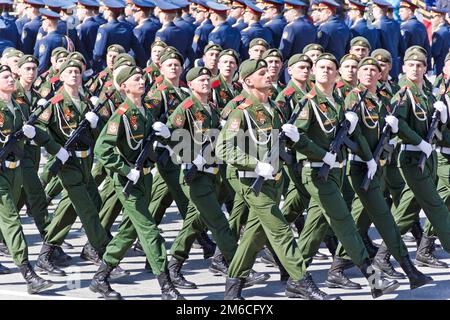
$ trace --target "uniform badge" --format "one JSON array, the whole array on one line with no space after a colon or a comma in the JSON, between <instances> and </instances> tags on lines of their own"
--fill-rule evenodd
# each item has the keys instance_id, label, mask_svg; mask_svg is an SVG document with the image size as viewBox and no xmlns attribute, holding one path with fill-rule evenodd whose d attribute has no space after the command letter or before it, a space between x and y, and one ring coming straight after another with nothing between
<instances>
[{"instance_id":1,"label":"uniform badge","mask_svg":"<svg viewBox=\"0 0 450 320\"><path fill-rule=\"evenodd\" d=\"M51 114L51 110L48 108L46 109L40 114L39 119L45 122L49 122L48 121L50 118Z\"/></svg>"},{"instance_id":2,"label":"uniform badge","mask_svg":"<svg viewBox=\"0 0 450 320\"><path fill-rule=\"evenodd\" d=\"M322 103L319 105L319 107L320 111L324 113L328 112L327 111L327 107L326 104Z\"/></svg>"},{"instance_id":3,"label":"uniform badge","mask_svg":"<svg viewBox=\"0 0 450 320\"><path fill-rule=\"evenodd\" d=\"M176 114L178 115L175 115L174 120L174 124L178 127L182 127L184 123L184 116L180 114Z\"/></svg>"},{"instance_id":4,"label":"uniform badge","mask_svg":"<svg viewBox=\"0 0 450 320\"><path fill-rule=\"evenodd\" d=\"M103 115L105 117L109 117L110 113L109 115L109 109L107 107L103 107L103 109L102 107L100 111L101 115Z\"/></svg>"},{"instance_id":5,"label":"uniform badge","mask_svg":"<svg viewBox=\"0 0 450 320\"><path fill-rule=\"evenodd\" d=\"M317 38L319 38L319 40L322 36L322 31L319 31L317 34Z\"/></svg>"},{"instance_id":6,"label":"uniform badge","mask_svg":"<svg viewBox=\"0 0 450 320\"><path fill-rule=\"evenodd\" d=\"M204 121L204 119L205 119L203 114L201 112L197 111L195 114L195 117L196 121L201 123L202 125Z\"/></svg>"},{"instance_id":7,"label":"uniform badge","mask_svg":"<svg viewBox=\"0 0 450 320\"><path fill-rule=\"evenodd\" d=\"M39 47L39 53L42 54L45 52L46 48L44 44L41 44Z\"/></svg>"},{"instance_id":8,"label":"uniform badge","mask_svg":"<svg viewBox=\"0 0 450 320\"><path fill-rule=\"evenodd\" d=\"M4 120L4 114L0 112L0 127L3 127L4 123L5 118Z\"/></svg>"},{"instance_id":9,"label":"uniform badge","mask_svg":"<svg viewBox=\"0 0 450 320\"><path fill-rule=\"evenodd\" d=\"M71 110L69 109L65 109L64 112L64 117L66 121L69 121L73 116L73 114Z\"/></svg>"},{"instance_id":10,"label":"uniform badge","mask_svg":"<svg viewBox=\"0 0 450 320\"><path fill-rule=\"evenodd\" d=\"M22 97L18 97L17 99L16 97L16 102L19 104L25 104L26 103L24 99Z\"/></svg>"},{"instance_id":11,"label":"uniform badge","mask_svg":"<svg viewBox=\"0 0 450 320\"><path fill-rule=\"evenodd\" d=\"M366 101L366 106L369 111L372 111L375 107L371 101Z\"/></svg>"},{"instance_id":12,"label":"uniform badge","mask_svg":"<svg viewBox=\"0 0 450 320\"><path fill-rule=\"evenodd\" d=\"M198 42L199 38L199 35L195 35L193 41L194 42Z\"/></svg>"},{"instance_id":13,"label":"uniform badge","mask_svg":"<svg viewBox=\"0 0 450 320\"><path fill-rule=\"evenodd\" d=\"M138 128L138 119L136 115L132 115L130 118L130 123L134 131L135 129L135 132Z\"/></svg>"},{"instance_id":14,"label":"uniform badge","mask_svg":"<svg viewBox=\"0 0 450 320\"><path fill-rule=\"evenodd\" d=\"M298 117L298 119L300 119L305 120L309 118L309 110L308 108L304 108L304 110L303 108Z\"/></svg>"},{"instance_id":15,"label":"uniform badge","mask_svg":"<svg viewBox=\"0 0 450 320\"><path fill-rule=\"evenodd\" d=\"M44 88L43 90L42 88L41 94L44 98L45 97L50 93L51 89L49 88Z\"/></svg>"},{"instance_id":16,"label":"uniform badge","mask_svg":"<svg viewBox=\"0 0 450 320\"><path fill-rule=\"evenodd\" d=\"M108 125L107 132L107 134L112 135L117 135L118 133L119 126L118 124L114 122L110 122Z\"/></svg>"},{"instance_id":17,"label":"uniform badge","mask_svg":"<svg viewBox=\"0 0 450 320\"><path fill-rule=\"evenodd\" d=\"M226 101L226 100L228 97L227 93L221 90L219 94L221 99L225 101Z\"/></svg>"},{"instance_id":18,"label":"uniform badge","mask_svg":"<svg viewBox=\"0 0 450 320\"><path fill-rule=\"evenodd\" d=\"M222 116L225 120L228 117L232 110L232 109L227 107L225 109L224 107L222 114Z\"/></svg>"},{"instance_id":19,"label":"uniform badge","mask_svg":"<svg viewBox=\"0 0 450 320\"><path fill-rule=\"evenodd\" d=\"M266 121L266 117L262 111L257 111L256 113L256 117L257 121L261 124L264 124Z\"/></svg>"},{"instance_id":20,"label":"uniform badge","mask_svg":"<svg viewBox=\"0 0 450 320\"><path fill-rule=\"evenodd\" d=\"M237 132L239 130L240 126L240 120L236 118L234 119L232 119L229 126L228 125L228 130L230 131Z\"/></svg>"},{"instance_id":21,"label":"uniform badge","mask_svg":"<svg viewBox=\"0 0 450 320\"><path fill-rule=\"evenodd\" d=\"M288 35L288 32L284 32L282 36L283 39L287 39Z\"/></svg>"},{"instance_id":22,"label":"uniform badge","mask_svg":"<svg viewBox=\"0 0 450 320\"><path fill-rule=\"evenodd\" d=\"M102 35L100 32L97 34L96 41L100 41L102 37Z\"/></svg>"}]
</instances>

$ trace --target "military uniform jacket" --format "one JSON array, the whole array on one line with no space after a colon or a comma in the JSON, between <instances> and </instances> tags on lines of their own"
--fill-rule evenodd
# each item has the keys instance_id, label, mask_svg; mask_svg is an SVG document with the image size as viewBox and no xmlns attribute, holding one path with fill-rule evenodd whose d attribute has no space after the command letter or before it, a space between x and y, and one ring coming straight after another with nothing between
<instances>
[{"instance_id":1,"label":"military uniform jacket","mask_svg":"<svg viewBox=\"0 0 450 320\"><path fill-rule=\"evenodd\" d=\"M240 54L242 61L246 60L249 56L248 52L250 43L253 39L257 38L261 38L265 40L271 48L273 46L273 42L272 35L271 31L261 25L260 22L254 22L246 28L241 31L241 41Z\"/></svg>"},{"instance_id":2,"label":"military uniform jacket","mask_svg":"<svg viewBox=\"0 0 450 320\"><path fill-rule=\"evenodd\" d=\"M345 24L341 19L336 16L333 16L327 21L321 24L318 29L317 38L317 43L321 45L324 49L324 52L328 52L334 55L338 61L349 51L349 47L351 36L349 28Z\"/></svg>"},{"instance_id":3,"label":"military uniform jacket","mask_svg":"<svg viewBox=\"0 0 450 320\"><path fill-rule=\"evenodd\" d=\"M221 46L224 50L227 49L235 49L238 53L240 48L241 42L241 35L239 30L233 27L226 21L221 24L217 26L210 32L209 36L208 41Z\"/></svg>"},{"instance_id":4,"label":"military uniform jacket","mask_svg":"<svg viewBox=\"0 0 450 320\"><path fill-rule=\"evenodd\" d=\"M305 17L300 17L285 26L280 43L279 49L282 53L283 59L288 59L293 55L302 52L305 46L311 43L315 43L317 38L317 30L315 26Z\"/></svg>"},{"instance_id":5,"label":"military uniform jacket","mask_svg":"<svg viewBox=\"0 0 450 320\"><path fill-rule=\"evenodd\" d=\"M431 55L430 44L428 39L428 35L425 27L423 23L419 22L416 16L413 16L404 22L400 25L402 38L403 38L404 48L405 50L410 47L416 45L420 46L425 49L428 54L427 57L427 61L428 69L431 70ZM404 52L402 52L401 57L404 57Z\"/></svg>"},{"instance_id":6,"label":"military uniform jacket","mask_svg":"<svg viewBox=\"0 0 450 320\"><path fill-rule=\"evenodd\" d=\"M215 77L211 80L212 96L212 102L218 106L219 110L223 110L223 109L227 104L229 102L235 97L237 93L235 89L230 87L226 82L224 78L220 74Z\"/></svg>"},{"instance_id":7,"label":"military uniform jacket","mask_svg":"<svg viewBox=\"0 0 450 320\"><path fill-rule=\"evenodd\" d=\"M434 70L435 74L440 74L443 70L445 58L449 51L450 47L450 26L448 23L444 23L433 33L432 37L431 54L434 61Z\"/></svg>"},{"instance_id":8,"label":"military uniform jacket","mask_svg":"<svg viewBox=\"0 0 450 320\"><path fill-rule=\"evenodd\" d=\"M237 106L241 103L247 98L249 97L249 93L244 90L243 91L229 102L226 105L222 110L221 113L221 117L223 120L227 120L232 111L237 108Z\"/></svg>"},{"instance_id":9,"label":"military uniform jacket","mask_svg":"<svg viewBox=\"0 0 450 320\"><path fill-rule=\"evenodd\" d=\"M352 85L348 82L345 80L341 79L339 80L338 80L335 86L335 90L339 97L343 100L345 99L349 92L353 89L353 85Z\"/></svg>"},{"instance_id":10,"label":"military uniform jacket","mask_svg":"<svg viewBox=\"0 0 450 320\"><path fill-rule=\"evenodd\" d=\"M86 87L88 88L90 92L94 92L101 83L105 83L105 84L102 91L105 89L106 85L108 82L113 80L112 70L107 67L105 69L98 73L96 77L94 78L90 78L93 80L88 80L86 83Z\"/></svg>"},{"instance_id":11,"label":"military uniform jacket","mask_svg":"<svg viewBox=\"0 0 450 320\"><path fill-rule=\"evenodd\" d=\"M287 23L283 15L281 14L273 18L264 24L263 26L268 29L272 32L273 45L276 49L280 46L280 42L282 37L283 31Z\"/></svg>"},{"instance_id":12,"label":"military uniform jacket","mask_svg":"<svg viewBox=\"0 0 450 320\"><path fill-rule=\"evenodd\" d=\"M309 91L309 87L307 86L305 91L300 88L291 80L288 84L278 95L275 101L280 109L283 113L284 119L289 120L297 104L304 96Z\"/></svg>"},{"instance_id":13,"label":"military uniform jacket","mask_svg":"<svg viewBox=\"0 0 450 320\"><path fill-rule=\"evenodd\" d=\"M212 24L210 19L206 19L196 28L193 40L192 47L194 55L194 57L201 57L205 48L208 43L208 39L210 32L215 28Z\"/></svg>"}]
</instances>

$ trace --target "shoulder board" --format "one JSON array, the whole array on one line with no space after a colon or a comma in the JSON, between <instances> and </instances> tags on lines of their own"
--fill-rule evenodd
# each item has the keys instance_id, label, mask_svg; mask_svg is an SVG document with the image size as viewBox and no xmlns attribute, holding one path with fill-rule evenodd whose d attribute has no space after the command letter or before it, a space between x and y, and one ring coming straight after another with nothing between
<instances>
[{"instance_id":1,"label":"shoulder board","mask_svg":"<svg viewBox=\"0 0 450 320\"><path fill-rule=\"evenodd\" d=\"M237 96L231 100L234 102L239 102L243 100L244 98L244 96L240 95Z\"/></svg>"},{"instance_id":2,"label":"shoulder board","mask_svg":"<svg viewBox=\"0 0 450 320\"><path fill-rule=\"evenodd\" d=\"M147 73L149 73L153 71L153 66L151 65L149 66L143 70Z\"/></svg>"},{"instance_id":3,"label":"shoulder board","mask_svg":"<svg viewBox=\"0 0 450 320\"><path fill-rule=\"evenodd\" d=\"M106 87L111 87L113 85L113 81L111 80L107 82L103 85Z\"/></svg>"},{"instance_id":4,"label":"shoulder board","mask_svg":"<svg viewBox=\"0 0 450 320\"><path fill-rule=\"evenodd\" d=\"M287 96L291 96L295 91L296 90L292 87L289 87L285 89L284 94Z\"/></svg>"},{"instance_id":5,"label":"shoulder board","mask_svg":"<svg viewBox=\"0 0 450 320\"><path fill-rule=\"evenodd\" d=\"M157 83L157 84L162 82L164 78L162 77L164 76L160 76L155 79L155 83Z\"/></svg>"},{"instance_id":6,"label":"shoulder board","mask_svg":"<svg viewBox=\"0 0 450 320\"><path fill-rule=\"evenodd\" d=\"M340 87L344 86L344 82L340 81L336 84L336 88L342 88Z\"/></svg>"},{"instance_id":7,"label":"shoulder board","mask_svg":"<svg viewBox=\"0 0 450 320\"><path fill-rule=\"evenodd\" d=\"M192 99L188 99L183 105L184 110L185 109L188 109L192 107L194 103Z\"/></svg>"},{"instance_id":8,"label":"shoulder board","mask_svg":"<svg viewBox=\"0 0 450 320\"><path fill-rule=\"evenodd\" d=\"M117 109L117 113L120 115L122 115L128 110L129 106L125 103Z\"/></svg>"},{"instance_id":9,"label":"shoulder board","mask_svg":"<svg viewBox=\"0 0 450 320\"><path fill-rule=\"evenodd\" d=\"M362 91L360 88L356 87L352 89L352 92L357 93L361 93Z\"/></svg>"},{"instance_id":10,"label":"shoulder board","mask_svg":"<svg viewBox=\"0 0 450 320\"><path fill-rule=\"evenodd\" d=\"M163 85L158 86L157 90L159 91L163 91L163 90L167 89L167 85L165 84L161 84Z\"/></svg>"},{"instance_id":11,"label":"shoulder board","mask_svg":"<svg viewBox=\"0 0 450 320\"><path fill-rule=\"evenodd\" d=\"M101 71L99 74L100 78L104 78L107 74L105 71Z\"/></svg>"},{"instance_id":12,"label":"shoulder board","mask_svg":"<svg viewBox=\"0 0 450 320\"><path fill-rule=\"evenodd\" d=\"M312 99L316 96L316 92L314 90L310 91L307 95L306 93L306 98L308 99Z\"/></svg>"},{"instance_id":13,"label":"shoulder board","mask_svg":"<svg viewBox=\"0 0 450 320\"><path fill-rule=\"evenodd\" d=\"M64 99L64 96L62 94L58 94L60 95L55 96L51 99L51 103L53 104L57 104L58 103Z\"/></svg>"},{"instance_id":14,"label":"shoulder board","mask_svg":"<svg viewBox=\"0 0 450 320\"><path fill-rule=\"evenodd\" d=\"M219 87L220 85L220 79L218 79L216 80L211 83L211 86L213 89Z\"/></svg>"},{"instance_id":15,"label":"shoulder board","mask_svg":"<svg viewBox=\"0 0 450 320\"><path fill-rule=\"evenodd\" d=\"M50 77L49 81L52 85L53 84L57 82L58 80L59 82L59 77L57 76L55 76L51 78Z\"/></svg>"},{"instance_id":16,"label":"shoulder board","mask_svg":"<svg viewBox=\"0 0 450 320\"><path fill-rule=\"evenodd\" d=\"M145 103L144 105L147 109L151 109L155 107L150 103Z\"/></svg>"},{"instance_id":17,"label":"shoulder board","mask_svg":"<svg viewBox=\"0 0 450 320\"><path fill-rule=\"evenodd\" d=\"M253 104L253 102L249 99L248 99L243 102L245 103L240 104L238 107L238 109L243 110L247 108Z\"/></svg>"}]
</instances>

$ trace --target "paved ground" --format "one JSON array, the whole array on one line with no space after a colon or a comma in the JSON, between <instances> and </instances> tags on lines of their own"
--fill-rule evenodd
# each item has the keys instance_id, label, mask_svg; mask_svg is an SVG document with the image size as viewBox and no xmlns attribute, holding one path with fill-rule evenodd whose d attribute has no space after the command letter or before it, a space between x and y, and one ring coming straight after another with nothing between
<instances>
[{"instance_id":1,"label":"paved ground","mask_svg":"<svg viewBox=\"0 0 450 320\"><path fill-rule=\"evenodd\" d=\"M42 295L27 295L26 287L17 267L13 264L11 258L0 256L0 263L12 269L12 273L8 275L0 275L0 299L20 300L25 299L52 299L56 300L79 299L95 299L99 297L88 289L89 283L97 267L80 259L79 255L86 240L85 235L80 232L81 223L77 220L67 239L75 248L65 251L73 257L73 265L65 269L69 275L65 277L47 277L55 282L54 288ZM138 255L131 248L120 266L131 272L130 276L112 283L113 288L122 294L125 299L160 299L160 291L155 277L144 270L144 257ZM180 290L188 299L197 300L215 300L222 299L223 295L225 279L211 274L208 270L209 262L204 260L201 250L193 249L190 259L184 265L183 270L187 279L194 282L199 286L197 290ZM420 268L422 272L434 278L434 283L410 292L407 280L400 280L401 286L396 292L380 299L443 299L450 300L450 269L442 269ZM363 289L356 291L329 289L324 286L327 271L331 263L331 258L325 261L319 261L315 260L309 269L319 286L327 293L338 294L344 299L358 300L371 298L369 290L359 271L355 268L345 271L353 280L363 285ZM263 264L258 257L254 267L255 270L268 273L272 276L266 283L243 290L243 296L249 299L286 299L284 292L284 285L280 283L277 269ZM42 243L32 220L22 211L21 213L23 225L29 246L31 262L35 262ZM160 227L163 229L167 248L170 247L181 225L180 217L174 205L168 211ZM442 251L438 251L436 255L450 264L450 255ZM381 242L378 233L372 227L370 234L377 244ZM415 256L416 249L414 243L407 243L411 258ZM330 254L326 248L320 248L321 253ZM50 213L55 209L54 205L50 207ZM396 269L400 271L398 264L395 262ZM117 227L118 220L114 227L113 232Z\"/></svg>"}]
</instances>

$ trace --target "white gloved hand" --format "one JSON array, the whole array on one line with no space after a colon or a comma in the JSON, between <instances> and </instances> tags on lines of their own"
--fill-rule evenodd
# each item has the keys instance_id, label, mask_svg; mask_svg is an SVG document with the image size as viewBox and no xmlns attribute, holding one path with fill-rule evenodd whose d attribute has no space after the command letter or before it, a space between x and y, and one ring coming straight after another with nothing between
<instances>
[{"instance_id":1,"label":"white gloved hand","mask_svg":"<svg viewBox=\"0 0 450 320\"><path fill-rule=\"evenodd\" d=\"M345 118L350 122L350 125L349 134L352 134L354 131L358 122L358 116L355 112L349 111L348 110L345 114Z\"/></svg>"},{"instance_id":2,"label":"white gloved hand","mask_svg":"<svg viewBox=\"0 0 450 320\"><path fill-rule=\"evenodd\" d=\"M61 147L56 156L60 161L61 159L62 164L63 164L67 161L70 156L70 155L67 151L67 150L62 147Z\"/></svg>"},{"instance_id":3,"label":"white gloved hand","mask_svg":"<svg viewBox=\"0 0 450 320\"><path fill-rule=\"evenodd\" d=\"M223 129L225 126L227 121L223 119L221 120L220 121L220 125Z\"/></svg>"},{"instance_id":4,"label":"white gloved hand","mask_svg":"<svg viewBox=\"0 0 450 320\"><path fill-rule=\"evenodd\" d=\"M291 124L284 124L282 127L282 131L285 132L286 136L295 143L299 140L300 136L297 127Z\"/></svg>"},{"instance_id":5,"label":"white gloved hand","mask_svg":"<svg viewBox=\"0 0 450 320\"><path fill-rule=\"evenodd\" d=\"M255 171L258 175L264 177L265 179L269 178L273 176L274 169L272 165L268 163L260 162L258 162L257 167L256 165Z\"/></svg>"},{"instance_id":6,"label":"white gloved hand","mask_svg":"<svg viewBox=\"0 0 450 320\"><path fill-rule=\"evenodd\" d=\"M394 150L395 149L398 143L396 139L394 138L393 138L389 140L388 144L393 146Z\"/></svg>"},{"instance_id":7,"label":"white gloved hand","mask_svg":"<svg viewBox=\"0 0 450 320\"><path fill-rule=\"evenodd\" d=\"M206 161L203 156L199 154L192 162L198 169L202 169L203 167L206 163Z\"/></svg>"},{"instance_id":8,"label":"white gloved hand","mask_svg":"<svg viewBox=\"0 0 450 320\"><path fill-rule=\"evenodd\" d=\"M377 171L377 165L374 159L369 160L371 161L366 162L368 170L367 175L370 180L372 180Z\"/></svg>"},{"instance_id":9,"label":"white gloved hand","mask_svg":"<svg viewBox=\"0 0 450 320\"><path fill-rule=\"evenodd\" d=\"M332 166L336 163L336 156L338 155L329 152L328 151L322 160L322 161L327 164L331 167Z\"/></svg>"},{"instance_id":10,"label":"white gloved hand","mask_svg":"<svg viewBox=\"0 0 450 320\"><path fill-rule=\"evenodd\" d=\"M93 129L94 129L98 126L97 125L99 118L94 112L90 111L88 112L87 112L85 116L86 120L90 123L90 127Z\"/></svg>"},{"instance_id":11,"label":"white gloved hand","mask_svg":"<svg viewBox=\"0 0 450 320\"><path fill-rule=\"evenodd\" d=\"M170 131L168 128L164 123L160 122L157 122L153 123L152 127L155 132L156 135L161 136L166 139L170 137Z\"/></svg>"},{"instance_id":12,"label":"white gloved hand","mask_svg":"<svg viewBox=\"0 0 450 320\"><path fill-rule=\"evenodd\" d=\"M31 125L26 124L22 127L23 133L28 139L32 139L36 136L36 132L35 127Z\"/></svg>"},{"instance_id":13,"label":"white gloved hand","mask_svg":"<svg viewBox=\"0 0 450 320\"><path fill-rule=\"evenodd\" d=\"M399 121L398 120L395 116L391 115L387 115L385 118L386 123L390 126L392 131L394 134L398 133L398 125Z\"/></svg>"},{"instance_id":14,"label":"white gloved hand","mask_svg":"<svg viewBox=\"0 0 450 320\"><path fill-rule=\"evenodd\" d=\"M130 171L126 177L131 181L132 181L134 185L138 182L140 175L140 171L133 168Z\"/></svg>"},{"instance_id":15,"label":"white gloved hand","mask_svg":"<svg viewBox=\"0 0 450 320\"><path fill-rule=\"evenodd\" d=\"M434 109L435 109L439 111L440 119L441 122L445 124L447 122L448 118L448 113L447 106L442 101L438 101L433 104Z\"/></svg>"},{"instance_id":16,"label":"white gloved hand","mask_svg":"<svg viewBox=\"0 0 450 320\"><path fill-rule=\"evenodd\" d=\"M427 158L431 155L432 151L432 147L431 144L430 144L424 140L422 140L417 146L424 154L425 152L425 154Z\"/></svg>"}]
</instances>

